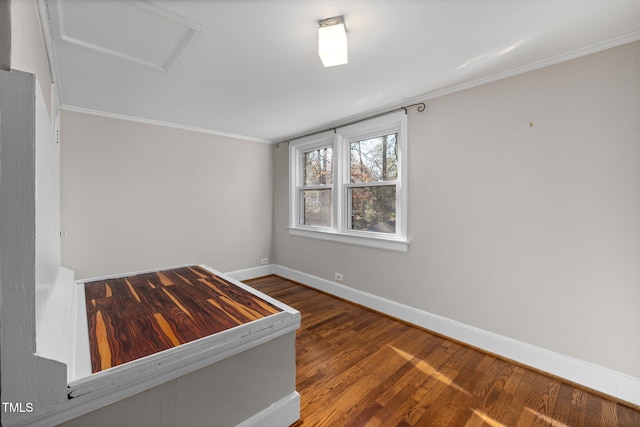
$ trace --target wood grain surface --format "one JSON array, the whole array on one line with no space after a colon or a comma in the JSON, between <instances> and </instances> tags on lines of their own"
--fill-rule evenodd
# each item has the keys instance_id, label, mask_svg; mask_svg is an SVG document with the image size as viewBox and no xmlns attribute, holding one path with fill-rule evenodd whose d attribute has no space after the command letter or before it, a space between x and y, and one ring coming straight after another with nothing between
<instances>
[{"instance_id":1,"label":"wood grain surface","mask_svg":"<svg viewBox=\"0 0 640 427\"><path fill-rule=\"evenodd\" d=\"M640 410L528 368L480 351L279 277L269 276L246 282L252 286L301 312L302 324L297 333L297 390L301 396L301 420L294 426L437 426L484 426L501 427L524 426L640 426Z\"/></svg>"},{"instance_id":2,"label":"wood grain surface","mask_svg":"<svg viewBox=\"0 0 640 427\"><path fill-rule=\"evenodd\" d=\"M84 283L89 335L92 371L96 372L165 350L280 312L278 308L245 290L199 266L190 266L174 269Z\"/></svg>"}]
</instances>

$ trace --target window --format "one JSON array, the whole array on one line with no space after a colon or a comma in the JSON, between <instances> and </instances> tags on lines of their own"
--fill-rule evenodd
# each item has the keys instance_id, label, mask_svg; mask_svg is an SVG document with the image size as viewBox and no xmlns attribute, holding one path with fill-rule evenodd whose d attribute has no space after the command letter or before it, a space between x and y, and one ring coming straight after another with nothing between
<instances>
[{"instance_id":1,"label":"window","mask_svg":"<svg viewBox=\"0 0 640 427\"><path fill-rule=\"evenodd\" d=\"M408 246L406 212L407 200L406 179L406 115L401 111L338 129L334 132L328 132L295 141L290 144L290 234L337 241L406 252Z\"/></svg>"}]
</instances>

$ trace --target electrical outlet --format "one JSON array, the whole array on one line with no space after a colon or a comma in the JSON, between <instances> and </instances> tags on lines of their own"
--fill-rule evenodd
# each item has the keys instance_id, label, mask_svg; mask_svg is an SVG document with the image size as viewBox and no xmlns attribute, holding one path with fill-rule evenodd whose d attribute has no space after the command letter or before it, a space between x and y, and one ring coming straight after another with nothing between
<instances>
[{"instance_id":1,"label":"electrical outlet","mask_svg":"<svg viewBox=\"0 0 640 427\"><path fill-rule=\"evenodd\" d=\"M260 262L262 266L263 265L267 265L269 263L269 259L267 258L261 258Z\"/></svg>"},{"instance_id":2,"label":"electrical outlet","mask_svg":"<svg viewBox=\"0 0 640 427\"><path fill-rule=\"evenodd\" d=\"M342 282L343 280L343 274L341 273L335 272L334 275L335 280L339 282Z\"/></svg>"}]
</instances>

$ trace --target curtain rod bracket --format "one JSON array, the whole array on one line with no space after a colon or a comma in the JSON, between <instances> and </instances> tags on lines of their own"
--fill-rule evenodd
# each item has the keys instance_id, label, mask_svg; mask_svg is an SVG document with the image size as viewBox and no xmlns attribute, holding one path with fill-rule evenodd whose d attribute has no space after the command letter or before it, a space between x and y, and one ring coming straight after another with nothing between
<instances>
[{"instance_id":1,"label":"curtain rod bracket","mask_svg":"<svg viewBox=\"0 0 640 427\"><path fill-rule=\"evenodd\" d=\"M412 104L405 107L400 107L401 110L402 108L405 112L406 115L408 113L408 109L413 107L417 107L417 111L420 112L424 112L426 109L426 104L421 102L421 103Z\"/></svg>"}]
</instances>

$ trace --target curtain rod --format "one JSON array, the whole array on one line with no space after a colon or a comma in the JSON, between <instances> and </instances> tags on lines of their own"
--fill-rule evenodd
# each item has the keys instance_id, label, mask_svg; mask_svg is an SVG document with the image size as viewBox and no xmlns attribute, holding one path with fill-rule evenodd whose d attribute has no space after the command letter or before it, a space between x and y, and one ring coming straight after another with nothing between
<instances>
[{"instance_id":1,"label":"curtain rod","mask_svg":"<svg viewBox=\"0 0 640 427\"><path fill-rule=\"evenodd\" d=\"M409 108L416 107L418 112L422 112L426 110L426 104L422 102L406 106L402 106L398 108L388 111L374 115L370 116L337 126L322 130L312 132L298 136L283 140L279 141L275 144L276 148L279 148L280 144L285 142L290 143L291 141L322 133L330 131L334 131L334 134L337 129L368 120L390 114L400 111L404 110L405 114L407 114Z\"/></svg>"}]
</instances>

